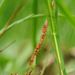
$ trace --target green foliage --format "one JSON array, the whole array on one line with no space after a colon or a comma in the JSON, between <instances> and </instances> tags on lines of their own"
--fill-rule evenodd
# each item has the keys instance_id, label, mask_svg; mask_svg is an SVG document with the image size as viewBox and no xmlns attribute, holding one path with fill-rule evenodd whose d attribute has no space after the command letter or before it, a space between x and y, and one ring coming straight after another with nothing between
<instances>
[{"instance_id":1,"label":"green foliage","mask_svg":"<svg viewBox=\"0 0 75 75\"><path fill-rule=\"evenodd\" d=\"M12 73L18 73L21 75L25 75L23 74L27 71L28 67L29 69L28 62L32 53L35 48L36 44L40 41L40 37L42 33L41 31L45 21L48 17L49 20L47 21L50 23L48 29L46 37L43 43L39 53L35 61L36 63L36 65L33 71L36 70L37 70L37 65L39 65L42 61L42 64L41 64L43 67L42 71L43 73L44 72L46 68L51 64L49 64L49 60L51 59L51 55L53 55L52 57L55 57L56 61L54 61L55 63L50 65L59 64L57 65L60 67L59 71L56 72L57 74L58 75L60 70L67 70L67 73L71 72L73 68L74 72L75 70L75 66L74 68L73 66L69 68L68 67L75 64L74 58L75 58L74 54L75 50L74 49L72 53L72 49L75 48L75 7L75 0L48 0L49 2L47 5L47 0L0 0L0 75L9 75ZM68 65L67 62L65 61L65 57L68 55L73 56L72 61L68 61ZM47 7L51 5L51 1L55 1L55 6L54 10L51 10L51 7ZM59 55L60 61L61 59L62 64L59 63L58 54ZM52 36L53 33L57 33L57 35L56 36ZM66 75L66 72L64 71L62 72L64 73L60 75ZM46 51L47 49L45 48L47 44L48 48L49 47L48 51ZM64 57L64 58L62 58L62 54ZM57 68L54 67L56 71ZM50 74L48 75L52 75L54 74ZM53 24L53 26L50 25ZM55 56L56 53L56 58ZM58 53L57 52L58 49ZM65 66L64 64L65 62ZM34 73L36 73L35 71Z\"/></svg>"}]
</instances>

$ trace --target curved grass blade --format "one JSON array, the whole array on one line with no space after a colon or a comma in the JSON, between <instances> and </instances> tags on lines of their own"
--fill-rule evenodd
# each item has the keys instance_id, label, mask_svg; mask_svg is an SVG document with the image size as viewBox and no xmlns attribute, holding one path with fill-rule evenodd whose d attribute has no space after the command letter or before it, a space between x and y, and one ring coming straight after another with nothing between
<instances>
[{"instance_id":1,"label":"curved grass blade","mask_svg":"<svg viewBox=\"0 0 75 75\"><path fill-rule=\"evenodd\" d=\"M18 20L12 23L7 27L0 30L0 37L6 32L13 27L27 20L34 18L38 18L42 16L42 17L47 15L42 14L34 15L32 14L28 16Z\"/></svg>"}]
</instances>

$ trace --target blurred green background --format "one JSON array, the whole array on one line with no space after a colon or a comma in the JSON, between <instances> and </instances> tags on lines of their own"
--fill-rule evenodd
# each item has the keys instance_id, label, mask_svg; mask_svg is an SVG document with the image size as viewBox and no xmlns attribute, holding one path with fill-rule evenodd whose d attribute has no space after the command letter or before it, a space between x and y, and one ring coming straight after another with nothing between
<instances>
[{"instance_id":1,"label":"blurred green background","mask_svg":"<svg viewBox=\"0 0 75 75\"><path fill-rule=\"evenodd\" d=\"M8 30L1 36L0 37L0 50L4 50L1 52L0 53L0 75L10 75L12 73L17 73L17 72L21 75L23 75L25 72L27 67L27 63L35 47L35 46L40 40L42 26L44 25L46 18L46 17L41 16L36 18L31 18L20 23L16 24ZM10 23L8 24L12 24L12 23L22 19L30 15L35 14L35 15L42 14L48 15L48 10L46 6L46 0L37 0L37 7L34 3L36 0L0 0L0 31L5 26L8 21L10 21ZM75 27L73 27L71 22L67 19L68 17L63 14L62 9L58 8L58 23L56 27L57 27L57 33L59 38L58 38L61 49L63 49L63 54L65 58L65 63L67 71L68 72L70 72L69 75L75 75ZM71 12L71 16L75 19L75 0L64 0L65 5L67 6L69 11ZM50 63L46 61L50 59L51 52L48 56L48 53L40 52L36 60L38 64L41 60L42 61L46 63L44 65L48 67L47 64ZM49 47L49 50L53 50L53 48L51 46L51 40L52 40L50 36L51 36L49 28L48 27L48 31L45 39L41 49L39 50L44 50L46 45L50 46ZM15 14L11 20L10 19L10 17L14 14L15 12ZM45 71L44 75L48 75ZM50 73L49 73L49 75L54 75ZM74 74L70 73L73 71ZM47 72L49 72L48 69ZM56 67L55 68L56 70ZM50 71L50 68L49 69Z\"/></svg>"}]
</instances>

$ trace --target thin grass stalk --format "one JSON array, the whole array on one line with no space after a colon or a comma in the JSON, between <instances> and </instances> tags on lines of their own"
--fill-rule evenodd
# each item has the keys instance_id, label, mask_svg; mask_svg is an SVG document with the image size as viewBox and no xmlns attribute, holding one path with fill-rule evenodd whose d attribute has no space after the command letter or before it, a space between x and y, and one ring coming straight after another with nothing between
<instances>
[{"instance_id":1,"label":"thin grass stalk","mask_svg":"<svg viewBox=\"0 0 75 75\"><path fill-rule=\"evenodd\" d=\"M32 14L30 15L29 15L25 17L15 21L8 26L5 31L6 32L10 29L19 24L30 19L34 18L45 17L50 15L44 14L35 14L37 15ZM4 28L0 30L0 35L1 37L3 33L4 35L3 31L4 33ZM64 15L60 14L58 14L58 17L66 17ZM74 19L75 17L74 15L73 15L72 16Z\"/></svg>"},{"instance_id":2,"label":"thin grass stalk","mask_svg":"<svg viewBox=\"0 0 75 75\"><path fill-rule=\"evenodd\" d=\"M49 15L49 19L51 30L54 43L55 47L56 59L58 62L60 73L60 75L67 75L65 68L63 59L62 52L59 47L58 42L56 35L56 32L55 21L52 16L53 14L52 9L50 5L51 1L50 3L50 0L47 0L47 4Z\"/></svg>"},{"instance_id":3,"label":"thin grass stalk","mask_svg":"<svg viewBox=\"0 0 75 75\"><path fill-rule=\"evenodd\" d=\"M37 18L33 18L33 41L32 39L33 45L33 51L36 46L36 42L37 30ZM33 4L32 11L35 16L38 12L38 0L33 0ZM35 60L33 64L34 65L36 65L36 58L33 60Z\"/></svg>"},{"instance_id":4,"label":"thin grass stalk","mask_svg":"<svg viewBox=\"0 0 75 75\"><path fill-rule=\"evenodd\" d=\"M34 62L38 54L44 40L45 39L48 26L48 24L47 19L42 29L42 34L40 38L40 42L37 44L35 49L32 55L30 60L29 61L29 68L27 73L25 74L28 75L30 74L31 75L30 73L31 73L33 68Z\"/></svg>"},{"instance_id":5,"label":"thin grass stalk","mask_svg":"<svg viewBox=\"0 0 75 75\"><path fill-rule=\"evenodd\" d=\"M35 49L36 45L36 41L37 29L37 18L33 18L33 37L32 41L33 45L33 51ZM35 66L36 62L36 55L32 55L29 66L29 71L25 74L27 75L31 75L32 72L34 67L36 66L33 67L34 64ZM32 12L35 16L38 12L38 0L33 0ZM34 54L34 53L33 52L33 54Z\"/></svg>"},{"instance_id":6,"label":"thin grass stalk","mask_svg":"<svg viewBox=\"0 0 75 75\"><path fill-rule=\"evenodd\" d=\"M1 32L0 33L0 38L7 30L7 29L12 22L15 17L20 11L24 5L25 1L24 0L21 2L22 3L18 5L13 12L6 23L4 27L3 27Z\"/></svg>"},{"instance_id":7,"label":"thin grass stalk","mask_svg":"<svg viewBox=\"0 0 75 75\"><path fill-rule=\"evenodd\" d=\"M4 51L13 44L14 44L16 40L13 40L13 41L9 43L9 44L4 47L0 49L0 53L2 53Z\"/></svg>"},{"instance_id":8,"label":"thin grass stalk","mask_svg":"<svg viewBox=\"0 0 75 75\"><path fill-rule=\"evenodd\" d=\"M34 18L33 21L33 49L34 49L36 45L36 41L37 29L37 18ZM33 0L33 6L32 11L35 16L38 12L38 0Z\"/></svg>"},{"instance_id":9,"label":"thin grass stalk","mask_svg":"<svg viewBox=\"0 0 75 75\"><path fill-rule=\"evenodd\" d=\"M16 21L15 21L5 28L3 28L0 30L0 36L2 36L6 32L15 26L25 21L33 18L38 18L42 16L43 17L46 16L46 15L43 14L33 15L33 14L30 15ZM0 38L1 38L1 37Z\"/></svg>"}]
</instances>

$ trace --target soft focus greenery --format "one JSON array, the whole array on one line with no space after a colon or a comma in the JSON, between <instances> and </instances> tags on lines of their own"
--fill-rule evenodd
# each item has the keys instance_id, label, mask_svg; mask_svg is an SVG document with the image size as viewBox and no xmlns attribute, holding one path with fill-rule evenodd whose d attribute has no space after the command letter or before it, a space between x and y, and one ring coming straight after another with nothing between
<instances>
[{"instance_id":1,"label":"soft focus greenery","mask_svg":"<svg viewBox=\"0 0 75 75\"><path fill-rule=\"evenodd\" d=\"M0 0L0 34L7 23L10 25L9 26L8 30L5 31L3 35L0 36L0 50L4 50L2 51L0 51L0 75L11 75L11 73L17 73L20 75L24 75L28 68L28 62L32 53L35 48L36 44L38 44L40 40L40 37L42 33L42 28L45 22L48 17L51 17L49 11L51 9L48 9L47 4L47 0ZM68 75L75 75L75 0L54 0L56 4L57 8L54 9L56 10L51 13L53 13L56 11L57 11L57 15L55 16L52 15L53 18L54 16L54 21L56 21L55 25L56 31L54 31L58 34L56 34L56 38L58 42L57 43L59 46L59 48L61 51L63 56L63 59L61 58L62 61L64 61L65 65L62 66L56 62L59 61L55 55L55 48L52 35L51 32L51 28L49 23L48 27L49 26L48 28L46 37L43 43L39 53L37 57L36 58L35 63L36 63L33 70L34 73L32 74L35 75L60 75L60 70L58 66L61 66L61 68L64 66ZM50 65L50 62L54 62L52 63ZM13 18L10 17L13 16ZM50 21L50 20L51 19L47 20ZM55 56L55 60L54 58ZM41 68L42 66L42 70ZM40 73L41 70L41 74Z\"/></svg>"}]
</instances>

